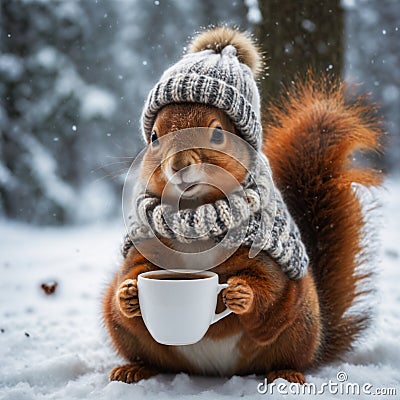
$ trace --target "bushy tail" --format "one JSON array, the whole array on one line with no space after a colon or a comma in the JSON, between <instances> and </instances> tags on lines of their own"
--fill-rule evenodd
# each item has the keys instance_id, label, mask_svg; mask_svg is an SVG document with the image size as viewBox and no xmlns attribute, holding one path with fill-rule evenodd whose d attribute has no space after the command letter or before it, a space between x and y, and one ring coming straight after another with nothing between
<instances>
[{"instance_id":1,"label":"bushy tail","mask_svg":"<svg viewBox=\"0 0 400 400\"><path fill-rule=\"evenodd\" d=\"M365 312L351 313L347 312L367 289L361 285L369 275L369 271L361 271L359 266L369 260L363 239L365 231L365 217L358 197L351 185L357 183L365 186L378 185L380 181L380 172L368 167L355 166L350 157L356 150L378 151L382 132L376 119L373 107L363 105L363 99L356 99L349 103L345 101L346 90L343 84L317 83L310 78L305 82L289 90L279 104L270 106L268 120L265 125L265 152L269 159L276 183L300 229L310 257L312 273L316 283L320 304L323 333L320 362L331 361L350 348L353 341L367 324L369 315Z\"/></svg>"}]
</instances>

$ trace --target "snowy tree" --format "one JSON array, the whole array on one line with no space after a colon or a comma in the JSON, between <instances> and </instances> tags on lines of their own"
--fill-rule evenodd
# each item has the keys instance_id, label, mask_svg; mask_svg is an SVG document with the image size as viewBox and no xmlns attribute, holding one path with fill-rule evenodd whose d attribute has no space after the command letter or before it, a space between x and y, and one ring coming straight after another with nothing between
<instances>
[{"instance_id":1,"label":"snowy tree","mask_svg":"<svg viewBox=\"0 0 400 400\"><path fill-rule=\"evenodd\" d=\"M100 29L98 20L111 11L111 3L106 2L98 3L96 7L87 7L88 3L55 1L50 2L2 1L1 6L1 54L0 58L1 128L0 196L3 210L9 216L25 220L50 223L76 219L80 212L82 189L85 177L93 167L93 156L104 143L105 138L100 135L116 106L115 97L100 80L102 86L95 85L92 68L96 68L96 75L101 73L103 66L98 59L108 47L109 30Z\"/></svg>"},{"instance_id":2,"label":"snowy tree","mask_svg":"<svg viewBox=\"0 0 400 400\"><path fill-rule=\"evenodd\" d=\"M344 0L343 4L346 11L346 28L345 79L351 83L361 84L357 90L364 92L368 91L379 107L384 125L389 134L385 144L385 163L387 169L396 173L400 173L400 91L400 9L398 1L384 0L377 2L361 0Z\"/></svg>"},{"instance_id":3,"label":"snowy tree","mask_svg":"<svg viewBox=\"0 0 400 400\"><path fill-rule=\"evenodd\" d=\"M286 85L298 77L304 77L310 67L315 74L325 73L340 77L343 65L343 38L344 28L343 11L340 0L329 0L323 1L307 0L299 2L293 1L267 0L258 0L260 13L259 18L255 20L255 31L261 47L265 51L268 78L261 80L262 94L266 100L277 95L282 87L282 83ZM248 0L248 4L252 4L255 0Z\"/></svg>"}]
</instances>

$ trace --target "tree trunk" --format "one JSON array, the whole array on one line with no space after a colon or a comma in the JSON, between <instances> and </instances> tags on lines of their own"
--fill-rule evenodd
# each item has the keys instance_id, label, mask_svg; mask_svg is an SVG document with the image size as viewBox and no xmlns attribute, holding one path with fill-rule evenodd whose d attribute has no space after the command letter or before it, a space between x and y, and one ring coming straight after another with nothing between
<instances>
[{"instance_id":1,"label":"tree trunk","mask_svg":"<svg viewBox=\"0 0 400 400\"><path fill-rule=\"evenodd\" d=\"M343 38L344 24L343 11L340 5L340 0L303 0L299 1L281 0L258 0L263 20L255 28L255 33L262 49L266 55L265 61L268 69L261 80L262 97L264 102L278 93L281 88L282 84L287 85L298 76L303 77L311 67L315 75L328 72L337 77L341 76L343 64Z\"/></svg>"}]
</instances>

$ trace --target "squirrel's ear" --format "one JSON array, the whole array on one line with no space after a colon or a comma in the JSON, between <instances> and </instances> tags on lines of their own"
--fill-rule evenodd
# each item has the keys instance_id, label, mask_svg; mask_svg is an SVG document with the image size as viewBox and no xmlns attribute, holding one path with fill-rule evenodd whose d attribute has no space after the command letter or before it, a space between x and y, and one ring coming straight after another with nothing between
<instances>
[{"instance_id":1,"label":"squirrel's ear","mask_svg":"<svg viewBox=\"0 0 400 400\"><path fill-rule=\"evenodd\" d=\"M223 26L207 30L195 36L189 46L188 52L193 53L205 50L213 50L217 53L220 53L226 46L231 45L236 49L238 59L242 63L247 65L252 71L255 77L260 73L262 69L261 53L255 42L247 33Z\"/></svg>"}]
</instances>

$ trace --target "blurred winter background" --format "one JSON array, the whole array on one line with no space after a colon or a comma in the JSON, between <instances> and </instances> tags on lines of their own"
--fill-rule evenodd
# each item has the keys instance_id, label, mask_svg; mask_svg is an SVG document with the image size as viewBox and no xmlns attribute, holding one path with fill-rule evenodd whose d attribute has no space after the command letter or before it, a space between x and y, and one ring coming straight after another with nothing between
<instances>
[{"instance_id":1,"label":"blurred winter background","mask_svg":"<svg viewBox=\"0 0 400 400\"><path fill-rule=\"evenodd\" d=\"M357 90L371 93L372 100L380 104L380 114L388 133L386 154L375 161L390 175L383 214L386 218L382 250L383 272L378 282L377 318L374 333L344 364L331 366L307 376L309 380L321 383L333 378L340 367L355 381L399 386L400 347L398 343L400 298L398 294L399 222L393 217L399 214L400 188L400 2L396 0L304 0L299 2L278 0L168 0L0 0L0 361L0 399L58 399L159 398L160 391L173 398L180 393L185 398L254 397L258 381L254 377L225 380L198 380L184 376L156 378L133 387L107 381L108 370L123 361L107 346L99 324L102 290L119 260L118 248L122 234L121 190L130 161L142 149L139 118L147 94L164 69L180 57L191 35L202 27L217 23L233 24L256 34L262 46L266 48L270 74L260 81L266 98L275 96L281 81L291 79L290 73L302 72L317 60L317 69L341 76L352 83L363 83ZM50 279L59 283L54 296L46 296L39 286Z\"/></svg>"},{"instance_id":2,"label":"blurred winter background","mask_svg":"<svg viewBox=\"0 0 400 400\"><path fill-rule=\"evenodd\" d=\"M139 116L148 92L163 70L180 57L191 35L201 27L222 22L233 24L252 31L262 18L254 0L193 1L127 1L89 0L83 1L1 0L0 33L0 216L36 224L61 224L86 222L120 215L121 188L130 159L143 147L140 135ZM371 1L326 1L326 6L337 4L345 13L337 16L334 26L344 27L340 33L344 52L341 68L343 77L351 82L364 84L359 90L371 92L373 100L379 103L386 128L390 134L390 145L383 162L388 172L395 172L400 160L400 65L399 60L400 40L400 3L395 0ZM313 21L305 19L301 22L304 33L316 29ZM295 43L284 43L287 56ZM277 81L273 70L267 80Z\"/></svg>"}]
</instances>

